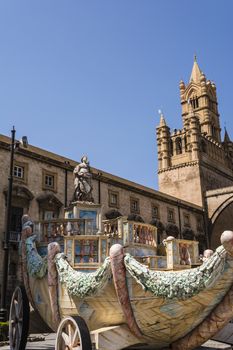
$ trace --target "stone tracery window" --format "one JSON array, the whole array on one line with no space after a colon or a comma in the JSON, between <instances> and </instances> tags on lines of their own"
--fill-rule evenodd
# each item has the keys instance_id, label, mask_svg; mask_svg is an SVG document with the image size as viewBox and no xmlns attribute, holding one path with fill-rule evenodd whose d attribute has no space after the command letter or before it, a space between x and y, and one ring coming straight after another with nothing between
<instances>
[{"instance_id":1,"label":"stone tracery window","mask_svg":"<svg viewBox=\"0 0 233 350\"><path fill-rule=\"evenodd\" d=\"M182 153L182 139L179 137L177 137L175 141L176 147L176 153L177 155Z\"/></svg>"},{"instance_id":2,"label":"stone tracery window","mask_svg":"<svg viewBox=\"0 0 233 350\"><path fill-rule=\"evenodd\" d=\"M169 152L172 157L173 155L173 142L171 138L169 141Z\"/></svg>"},{"instance_id":3,"label":"stone tracery window","mask_svg":"<svg viewBox=\"0 0 233 350\"><path fill-rule=\"evenodd\" d=\"M194 97L190 99L190 102L193 109L195 109L199 108L199 103L198 98L199 97L195 96Z\"/></svg>"},{"instance_id":4,"label":"stone tracery window","mask_svg":"<svg viewBox=\"0 0 233 350\"><path fill-rule=\"evenodd\" d=\"M186 152L188 148L187 143L187 137L185 134L184 138L184 142L185 150Z\"/></svg>"},{"instance_id":5,"label":"stone tracery window","mask_svg":"<svg viewBox=\"0 0 233 350\"><path fill-rule=\"evenodd\" d=\"M207 146L205 141L203 140L201 140L201 151L204 153L208 152L207 151Z\"/></svg>"}]
</instances>

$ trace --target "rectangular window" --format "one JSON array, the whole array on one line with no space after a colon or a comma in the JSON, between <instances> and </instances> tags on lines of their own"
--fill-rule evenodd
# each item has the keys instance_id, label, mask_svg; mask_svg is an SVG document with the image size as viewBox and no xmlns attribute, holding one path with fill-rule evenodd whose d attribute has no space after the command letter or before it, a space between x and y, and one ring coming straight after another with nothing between
<instances>
[{"instance_id":1,"label":"rectangular window","mask_svg":"<svg viewBox=\"0 0 233 350\"><path fill-rule=\"evenodd\" d=\"M22 207L16 207L12 206L11 213L10 231L22 233L21 232L22 227L21 222L22 216L24 212L24 208Z\"/></svg>"},{"instance_id":2,"label":"rectangular window","mask_svg":"<svg viewBox=\"0 0 233 350\"><path fill-rule=\"evenodd\" d=\"M203 221L201 217L197 217L197 230L198 232L202 232L203 230Z\"/></svg>"},{"instance_id":3,"label":"rectangular window","mask_svg":"<svg viewBox=\"0 0 233 350\"><path fill-rule=\"evenodd\" d=\"M56 191L57 181L57 174L44 170L43 171L43 189L49 189L55 191Z\"/></svg>"},{"instance_id":4,"label":"rectangular window","mask_svg":"<svg viewBox=\"0 0 233 350\"><path fill-rule=\"evenodd\" d=\"M55 218L56 217L56 213L53 211L46 211L46 209L43 213L43 219L46 220L50 220Z\"/></svg>"},{"instance_id":5,"label":"rectangular window","mask_svg":"<svg viewBox=\"0 0 233 350\"><path fill-rule=\"evenodd\" d=\"M190 227L190 218L189 214L184 214L184 226L186 226Z\"/></svg>"},{"instance_id":6,"label":"rectangular window","mask_svg":"<svg viewBox=\"0 0 233 350\"><path fill-rule=\"evenodd\" d=\"M152 218L159 218L159 207L155 205L152 205Z\"/></svg>"},{"instance_id":7,"label":"rectangular window","mask_svg":"<svg viewBox=\"0 0 233 350\"><path fill-rule=\"evenodd\" d=\"M21 178L19 179L24 179L24 168L23 166L15 165L14 166L14 177Z\"/></svg>"},{"instance_id":8,"label":"rectangular window","mask_svg":"<svg viewBox=\"0 0 233 350\"><path fill-rule=\"evenodd\" d=\"M139 203L139 199L133 198L131 198L130 201L130 209L131 213L139 213L140 211Z\"/></svg>"},{"instance_id":9,"label":"rectangular window","mask_svg":"<svg viewBox=\"0 0 233 350\"><path fill-rule=\"evenodd\" d=\"M45 175L45 186L51 187L54 188L54 176L52 175Z\"/></svg>"},{"instance_id":10,"label":"rectangular window","mask_svg":"<svg viewBox=\"0 0 233 350\"><path fill-rule=\"evenodd\" d=\"M109 206L112 207L117 207L118 209L119 205L119 193L114 191L111 191L110 189L109 194Z\"/></svg>"},{"instance_id":11,"label":"rectangular window","mask_svg":"<svg viewBox=\"0 0 233 350\"><path fill-rule=\"evenodd\" d=\"M168 219L167 217L168 221L169 222L175 222L175 220L174 209L168 208L167 211Z\"/></svg>"},{"instance_id":12,"label":"rectangular window","mask_svg":"<svg viewBox=\"0 0 233 350\"><path fill-rule=\"evenodd\" d=\"M25 183L27 182L28 170L28 163L21 162L15 161L14 160L13 169L13 176L16 181L24 182Z\"/></svg>"}]
</instances>

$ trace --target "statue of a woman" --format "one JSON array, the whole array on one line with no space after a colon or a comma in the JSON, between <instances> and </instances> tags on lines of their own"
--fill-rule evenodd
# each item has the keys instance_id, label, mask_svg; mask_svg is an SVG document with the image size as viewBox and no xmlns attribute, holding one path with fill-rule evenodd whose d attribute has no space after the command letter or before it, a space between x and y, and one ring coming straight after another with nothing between
<instances>
[{"instance_id":1,"label":"statue of a woman","mask_svg":"<svg viewBox=\"0 0 233 350\"><path fill-rule=\"evenodd\" d=\"M84 201L93 202L92 194L92 190L91 179L92 177L88 160L87 156L83 156L81 159L81 163L80 163L75 167L74 172L73 172L75 176L74 185L75 186L74 199L80 201Z\"/></svg>"}]
</instances>

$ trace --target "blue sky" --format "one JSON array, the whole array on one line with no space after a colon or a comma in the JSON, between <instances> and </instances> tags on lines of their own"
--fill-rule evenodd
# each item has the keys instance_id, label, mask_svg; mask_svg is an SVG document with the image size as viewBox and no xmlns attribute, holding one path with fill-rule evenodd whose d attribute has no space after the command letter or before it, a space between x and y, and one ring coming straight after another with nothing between
<instances>
[{"instance_id":1,"label":"blue sky","mask_svg":"<svg viewBox=\"0 0 233 350\"><path fill-rule=\"evenodd\" d=\"M83 153L88 155L92 166L145 185L157 189L157 151L155 135L155 128L159 121L158 109L162 109L171 129L181 127L181 111L179 97L179 82L182 78L187 83L191 72L194 54L197 55L199 65L209 79L216 82L222 130L225 124L231 137L233 137L232 108L233 96L232 82L233 48L233 23L232 18L233 4L231 0L218 1L202 0L191 1L187 0L62 0L19 0L0 0L0 134L10 135L11 126L15 125L18 138L26 134L31 144L79 161Z\"/></svg>"}]
</instances>

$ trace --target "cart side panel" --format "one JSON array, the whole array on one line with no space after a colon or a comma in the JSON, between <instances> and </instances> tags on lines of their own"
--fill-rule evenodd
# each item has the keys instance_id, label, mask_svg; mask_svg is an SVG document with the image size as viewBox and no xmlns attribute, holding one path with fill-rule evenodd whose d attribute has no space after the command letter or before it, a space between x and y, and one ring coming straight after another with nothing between
<instances>
[{"instance_id":1,"label":"cart side panel","mask_svg":"<svg viewBox=\"0 0 233 350\"><path fill-rule=\"evenodd\" d=\"M52 317L49 294L48 285L47 275L41 279L33 278L31 277L29 278L30 288L33 300L36 308L42 318L49 327L55 332L57 327L54 324Z\"/></svg>"},{"instance_id":2,"label":"cart side panel","mask_svg":"<svg viewBox=\"0 0 233 350\"><path fill-rule=\"evenodd\" d=\"M101 292L91 297L86 297L82 299L75 297L70 297L64 285L59 284L59 302L61 318L68 316L72 316L78 315L84 318L90 330L95 330L99 328L105 327L114 326L126 323L122 310L118 301L114 287L110 281Z\"/></svg>"}]
</instances>

